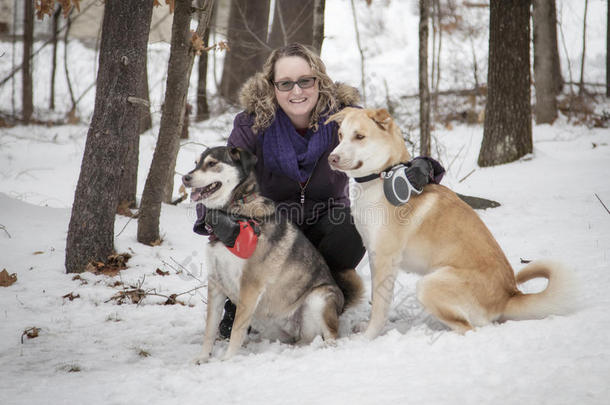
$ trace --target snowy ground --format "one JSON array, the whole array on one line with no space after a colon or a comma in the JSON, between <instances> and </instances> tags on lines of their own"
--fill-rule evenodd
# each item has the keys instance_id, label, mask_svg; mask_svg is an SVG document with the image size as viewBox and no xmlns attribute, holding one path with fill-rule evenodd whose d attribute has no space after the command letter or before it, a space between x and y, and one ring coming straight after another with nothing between
<instances>
[{"instance_id":1,"label":"snowy ground","mask_svg":"<svg viewBox=\"0 0 610 405\"><path fill-rule=\"evenodd\" d=\"M249 343L234 360L195 366L189 362L198 352L203 333L205 289L179 297L186 305L163 306L163 297L148 297L140 305L106 302L123 288L112 284L120 280L127 286L143 282L143 289L166 295L186 292L206 281L199 246L205 241L190 231L194 213L189 205L164 206L161 223L164 245L150 248L135 242L136 223L123 216L116 219L116 251L133 253L129 268L113 278L84 273L80 281L64 273L63 261L71 192L77 179L84 138L74 138L72 131L86 131L85 127L46 128L31 126L5 130L2 139L0 222L7 230L0 232L1 267L19 276L14 286L0 289L0 402L4 404L33 403L192 403L379 403L385 400L428 404L433 403L606 403L610 394L610 322L608 290L610 286L610 217L596 198L610 204L610 138L607 132L561 125L535 127L535 152L532 159L488 169L478 169L460 184L459 180L474 168L482 131L479 127L462 127L438 134L446 148L446 163L461 149L444 183L463 193L486 196L502 202L502 207L480 213L506 252L515 269L521 268L520 259L554 258L570 265L582 283L581 306L574 314L535 321L510 322L486 327L462 336L447 331L425 316L413 298L415 276L402 275L396 288L397 297L385 335L369 343L349 333L352 325L368 318L368 302L342 316L341 336L336 347L325 347L320 341L303 348L264 341ZM146 166L153 136L143 137L142 166ZM184 150L179 160L189 167L198 147L191 145L192 150ZM23 331L31 327L41 328L37 339L22 338ZM366 259L358 270L369 286L369 270ZM216 345L216 357L227 347L225 341ZM61 297L70 293L81 296L73 301ZM40 142L57 132L54 142ZM167 277L156 274L157 268L170 273ZM178 274L179 264L189 271Z\"/></svg>"},{"instance_id":2,"label":"snowy ground","mask_svg":"<svg viewBox=\"0 0 610 405\"><path fill-rule=\"evenodd\" d=\"M470 403L547 404L606 404L610 397L610 231L610 217L597 197L610 208L610 136L607 130L571 126L562 119L552 126L534 126L534 154L518 162L492 168L479 169L476 160L482 136L482 127L457 126L452 130L437 129L439 158L449 171L442 183L461 193L486 197L502 202L501 207L479 213L495 235L516 271L522 267L521 259L552 258L571 267L582 285L578 305L572 315L486 326L463 336L450 332L423 313L414 296L415 276L404 274L397 280L396 297L385 333L374 341L365 341L350 332L353 325L367 319L370 305L366 302L343 315L340 327L341 337L333 348L318 340L309 346L297 347L266 341L250 341L234 360L195 366L190 361L199 351L203 335L206 289L193 290L206 282L200 245L206 240L190 232L195 213L189 204L162 207L161 227L164 243L154 248L136 243L136 221L118 215L115 227L116 251L133 254L128 268L113 278L84 273L77 280L66 274L63 266L66 233L88 125L0 128L0 266L17 275L18 281L8 288L0 287L0 404L63 403L116 404L198 403L299 404L324 403L366 404L393 403L438 404ZM341 49L345 41L353 41L350 13L343 13L344 22L329 27L324 57L334 78L358 84L360 71L343 67L359 65L357 53ZM191 127L192 140L181 148L176 171L187 172L202 147L196 143L219 144L229 129L231 113ZM162 295L180 294L181 305L161 305L166 299L151 295L138 304L118 304L110 298L132 284ZM383 55L371 55L370 74L409 78L397 92L407 92L416 81L415 64L404 72L383 66ZM141 137L139 188L141 192L155 146L159 115L155 114L155 128ZM373 10L371 21L414 21L411 8L399 8L394 0L384 9ZM396 37L396 45L409 50L417 37L386 28L379 36L369 35L369 44L388 45L383 36ZM93 72L92 51L82 48L79 60L92 66L76 69L83 77ZM327 12L337 16L348 1L327 1ZM598 81L597 48L591 47L593 81ZM168 49L155 45L148 54L161 61ZM370 287L367 257L357 270ZM84 101L80 115L86 118L92 111L92 100ZM10 94L1 93L2 110L10 111ZM40 329L36 339L21 335L32 326ZM214 355L217 359L226 348L226 342L217 342ZM48 83L37 83L37 94L44 98ZM524 287L530 292L544 287L533 281ZM153 88L152 102L157 105L160 95ZM591 1L591 7L605 6L605 2ZM416 34L415 24L402 24ZM152 78L151 89L162 80ZM89 84L86 76L79 90ZM71 301L64 295L80 296Z\"/></svg>"}]
</instances>

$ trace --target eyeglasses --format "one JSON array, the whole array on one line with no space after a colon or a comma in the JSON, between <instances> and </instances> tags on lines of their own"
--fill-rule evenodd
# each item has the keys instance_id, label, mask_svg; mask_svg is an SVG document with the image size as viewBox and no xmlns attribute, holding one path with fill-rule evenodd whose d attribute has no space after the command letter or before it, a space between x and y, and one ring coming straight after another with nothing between
<instances>
[{"instance_id":1,"label":"eyeglasses","mask_svg":"<svg viewBox=\"0 0 610 405\"><path fill-rule=\"evenodd\" d=\"M284 81L273 82L278 90L284 92L292 90L296 83L301 89L307 89L313 87L316 81L316 77L312 76L310 77L302 77L296 81L282 80Z\"/></svg>"}]
</instances>

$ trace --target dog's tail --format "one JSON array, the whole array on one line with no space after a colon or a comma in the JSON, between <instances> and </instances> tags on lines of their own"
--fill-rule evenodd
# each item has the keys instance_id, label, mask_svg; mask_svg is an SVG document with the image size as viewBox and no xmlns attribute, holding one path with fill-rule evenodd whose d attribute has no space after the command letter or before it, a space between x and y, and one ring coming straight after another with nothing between
<instances>
[{"instance_id":1,"label":"dog's tail","mask_svg":"<svg viewBox=\"0 0 610 405\"><path fill-rule=\"evenodd\" d=\"M542 292L528 294L519 292L518 294L510 298L503 312L502 318L509 320L538 319L554 314L558 315L565 314L576 309L576 299L577 285L572 272L561 264L548 261L537 261L529 264L520 271L515 277L518 285L535 278L542 277L548 279L548 284Z\"/></svg>"},{"instance_id":2,"label":"dog's tail","mask_svg":"<svg viewBox=\"0 0 610 405\"><path fill-rule=\"evenodd\" d=\"M364 289L362 280L354 269L343 270L332 275L344 296L344 304L343 311L350 307L357 305L362 300Z\"/></svg>"}]
</instances>

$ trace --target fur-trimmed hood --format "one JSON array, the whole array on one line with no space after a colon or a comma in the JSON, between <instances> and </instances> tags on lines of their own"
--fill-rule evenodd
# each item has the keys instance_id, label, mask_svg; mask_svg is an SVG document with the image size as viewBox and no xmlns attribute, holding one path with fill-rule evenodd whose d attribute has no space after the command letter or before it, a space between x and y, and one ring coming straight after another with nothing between
<instances>
[{"instance_id":1,"label":"fur-trimmed hood","mask_svg":"<svg viewBox=\"0 0 610 405\"><path fill-rule=\"evenodd\" d=\"M256 76L263 74L257 73L256 75L250 78L245 82L240 91L239 100L242 107L244 109L249 113L253 113L258 100L259 100L265 96L265 89L261 88L258 83L261 83L260 78ZM349 85L339 82L335 82L334 95L340 106L358 106L361 100L358 89Z\"/></svg>"}]
</instances>

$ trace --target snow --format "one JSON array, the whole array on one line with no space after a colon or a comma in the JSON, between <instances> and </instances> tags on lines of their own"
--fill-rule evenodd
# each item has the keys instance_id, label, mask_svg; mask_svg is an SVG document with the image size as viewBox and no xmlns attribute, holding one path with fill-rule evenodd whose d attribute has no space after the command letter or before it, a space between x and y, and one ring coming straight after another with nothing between
<instances>
[{"instance_id":1,"label":"snow","mask_svg":"<svg viewBox=\"0 0 610 405\"><path fill-rule=\"evenodd\" d=\"M64 272L66 233L93 103L93 90L78 108L83 124L47 127L40 125L0 128L0 226L0 268L17 274L18 281L10 287L0 287L0 404L50 403L131 404L158 403L212 403L287 404L334 403L378 404L383 402L424 404L493 403L606 404L610 396L610 294L610 216L599 200L610 206L610 138L608 130L573 126L562 117L553 125L534 126L534 153L518 162L490 168L479 168L476 163L483 127L458 125L452 129L436 128L434 149L448 171L443 183L458 192L498 200L503 206L478 212L502 246L515 270L522 268L521 259L554 259L570 267L579 282L579 298L571 314L538 320L489 325L461 336L449 331L424 312L413 295L416 276L404 273L398 278L390 318L382 336L370 342L350 330L369 318L369 302L347 311L341 318L340 337L333 347L318 339L306 347L252 339L232 361L218 361L228 342L217 342L212 362L196 367L190 360L198 354L203 337L206 288L200 288L206 280L201 247L206 240L190 231L195 216L192 204L163 205L161 220L162 246L151 247L136 242L137 221L117 215L115 226L115 250L130 253L129 268L112 277L83 273L78 280ZM371 11L359 4L359 21L369 21L363 39L371 52L366 71L388 80L395 95L416 91L417 28L414 2L385 1ZM353 38L353 24L348 1L327 1L327 20L331 14L336 23L329 25L323 55L332 77L355 85L360 82L359 57ZM154 128L141 137L139 188L141 194L158 132L167 47L156 43L148 51L157 68L150 69ZM181 147L176 170L181 174L190 169L203 144L221 144L228 133L233 116L231 112L191 126L191 139ZM151 295L138 304L118 304L110 299L123 288L117 281L163 295L188 292L178 298L186 305L161 305L166 298ZM94 78L95 52L73 41L79 55L73 66L79 78L78 95ZM575 5L563 1L565 32L580 35ZM590 1L590 30L604 32L597 23L606 2ZM47 104L48 81L36 81L35 106ZM371 81L371 106L385 99L383 81ZM59 110L64 112L70 106L64 83L58 80ZM603 41L592 41L587 53L593 62L603 55ZM366 256L357 270L370 290L370 270ZM10 87L0 88L1 110L10 111ZM590 81L601 81L604 66L591 62ZM523 286L530 293L545 287L538 279ZM32 327L40 328L39 337L30 339L22 333ZM570 49L575 62L580 48L577 40ZM457 79L461 85L469 81L467 72ZM63 297L70 293L80 296L72 301ZM169 272L167 276L158 275L157 269ZM3 44L8 54L10 61L10 44ZM410 55L408 61L396 48ZM11 68L2 63L1 72ZM599 108L610 110L607 102Z\"/></svg>"}]
</instances>

